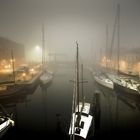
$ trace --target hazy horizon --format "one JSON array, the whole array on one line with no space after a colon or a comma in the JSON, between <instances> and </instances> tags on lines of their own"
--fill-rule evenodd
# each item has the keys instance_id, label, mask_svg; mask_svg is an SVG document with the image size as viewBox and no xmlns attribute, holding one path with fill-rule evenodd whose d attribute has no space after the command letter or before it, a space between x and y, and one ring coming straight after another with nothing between
<instances>
[{"instance_id":1,"label":"hazy horizon","mask_svg":"<svg viewBox=\"0 0 140 140\"><path fill-rule=\"evenodd\" d=\"M140 42L139 38L140 34L140 27L139 29L140 21L139 15L140 13L140 0L77 0L21 0L14 0L10 1L6 0L0 0L0 18L1 16L0 25L0 36L8 38L22 44L29 50L33 48L37 45L41 46L42 42L41 33L42 23L44 23L45 29L45 43L47 48L49 52L54 53L61 53L66 55L71 58L75 53L75 41L78 41L80 49L81 55L85 58L91 58L92 53L98 55L100 48L105 49L106 43L106 27L108 24L108 30L109 36L108 40L109 48L111 41L117 8L117 4L119 3L121 8L120 13L120 46L124 48L126 47L131 48L136 47L140 47Z\"/></svg>"}]
</instances>

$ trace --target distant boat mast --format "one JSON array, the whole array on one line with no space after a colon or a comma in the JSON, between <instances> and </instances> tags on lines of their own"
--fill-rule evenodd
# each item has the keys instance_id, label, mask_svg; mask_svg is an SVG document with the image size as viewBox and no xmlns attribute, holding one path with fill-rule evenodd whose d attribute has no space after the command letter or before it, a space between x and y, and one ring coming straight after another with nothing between
<instances>
[{"instance_id":1,"label":"distant boat mast","mask_svg":"<svg viewBox=\"0 0 140 140\"><path fill-rule=\"evenodd\" d=\"M107 71L108 64L107 60L108 56L108 25L106 25L106 43L105 56L106 60L105 58L106 62L106 69Z\"/></svg>"},{"instance_id":2,"label":"distant boat mast","mask_svg":"<svg viewBox=\"0 0 140 140\"><path fill-rule=\"evenodd\" d=\"M14 84L15 82L15 67L13 54L13 50L11 50L11 55L12 61L11 59L12 63L12 68L13 74Z\"/></svg>"},{"instance_id":3,"label":"distant boat mast","mask_svg":"<svg viewBox=\"0 0 140 140\"><path fill-rule=\"evenodd\" d=\"M76 91L77 99L78 111L79 113L79 57L78 59L79 55L78 57L79 53L78 51L79 51L77 40L76 42L76 46L77 44L76 51L77 49L76 58Z\"/></svg>"},{"instance_id":4,"label":"distant boat mast","mask_svg":"<svg viewBox=\"0 0 140 140\"><path fill-rule=\"evenodd\" d=\"M118 66L116 67L118 67L117 71L119 74L119 69L120 69L119 65L120 55L120 4L117 5L118 14L117 12L118 17L117 15L118 27Z\"/></svg>"},{"instance_id":5,"label":"distant boat mast","mask_svg":"<svg viewBox=\"0 0 140 140\"><path fill-rule=\"evenodd\" d=\"M45 41L44 36L45 38L44 29L44 24L42 24L42 71L44 71L45 67Z\"/></svg>"},{"instance_id":6,"label":"distant boat mast","mask_svg":"<svg viewBox=\"0 0 140 140\"><path fill-rule=\"evenodd\" d=\"M119 69L120 69L119 65L120 55L120 4L118 4L117 7L117 13L115 17L115 21L114 25L112 38L111 41L110 57L110 62L111 62L113 50L114 41L115 37L116 27L117 29L117 48L118 46L117 51L117 73L119 73Z\"/></svg>"}]
</instances>

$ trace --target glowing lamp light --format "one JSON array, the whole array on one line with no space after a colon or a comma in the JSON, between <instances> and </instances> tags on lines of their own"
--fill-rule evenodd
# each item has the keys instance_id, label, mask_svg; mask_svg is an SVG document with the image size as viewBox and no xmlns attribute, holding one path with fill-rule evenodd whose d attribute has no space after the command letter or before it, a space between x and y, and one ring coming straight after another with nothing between
<instances>
[{"instance_id":1,"label":"glowing lamp light","mask_svg":"<svg viewBox=\"0 0 140 140\"><path fill-rule=\"evenodd\" d=\"M22 76L25 77L26 75L26 73L23 73Z\"/></svg>"},{"instance_id":2,"label":"glowing lamp light","mask_svg":"<svg viewBox=\"0 0 140 140\"><path fill-rule=\"evenodd\" d=\"M34 71L33 67L31 70L30 68L30 72L34 72Z\"/></svg>"},{"instance_id":3,"label":"glowing lamp light","mask_svg":"<svg viewBox=\"0 0 140 140\"><path fill-rule=\"evenodd\" d=\"M125 70L126 70L127 66L126 62L123 60L121 60L120 63L120 69Z\"/></svg>"},{"instance_id":4,"label":"glowing lamp light","mask_svg":"<svg viewBox=\"0 0 140 140\"><path fill-rule=\"evenodd\" d=\"M15 62L15 59L10 59L11 64L13 62Z\"/></svg>"},{"instance_id":5,"label":"glowing lamp light","mask_svg":"<svg viewBox=\"0 0 140 140\"><path fill-rule=\"evenodd\" d=\"M36 51L40 51L40 49L41 49L39 45L38 45L35 47Z\"/></svg>"}]
</instances>

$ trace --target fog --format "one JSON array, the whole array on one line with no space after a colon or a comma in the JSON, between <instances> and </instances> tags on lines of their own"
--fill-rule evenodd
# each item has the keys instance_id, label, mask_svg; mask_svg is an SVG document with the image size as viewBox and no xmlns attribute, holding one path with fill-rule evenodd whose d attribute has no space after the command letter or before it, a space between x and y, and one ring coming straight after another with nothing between
<instances>
[{"instance_id":1,"label":"fog","mask_svg":"<svg viewBox=\"0 0 140 140\"><path fill-rule=\"evenodd\" d=\"M117 4L119 3L121 8L120 13L120 47L125 48L140 47L140 38L139 40L140 32L140 27L139 29L140 21L139 17L140 13L140 0L23 0L0 0L0 36L8 38L22 44L26 47L26 53L28 58L32 53L32 49L37 45L42 46L41 30L42 22L45 27L45 44L49 53L54 53L61 54L67 60L72 60L75 54L75 41L78 41L80 49L80 56L84 59L88 60L95 59L95 54L98 55L102 47L103 52L106 44L106 27L108 24L108 31L109 35L108 40L109 48L111 41L117 8Z\"/></svg>"}]
</instances>

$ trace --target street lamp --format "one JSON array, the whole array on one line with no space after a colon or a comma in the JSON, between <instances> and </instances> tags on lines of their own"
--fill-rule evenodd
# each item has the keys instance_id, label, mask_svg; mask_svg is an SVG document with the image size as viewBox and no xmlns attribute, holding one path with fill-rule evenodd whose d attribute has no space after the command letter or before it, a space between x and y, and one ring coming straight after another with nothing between
<instances>
[{"instance_id":1,"label":"street lamp","mask_svg":"<svg viewBox=\"0 0 140 140\"><path fill-rule=\"evenodd\" d=\"M35 51L40 51L41 49L39 45L36 45L35 49L37 50Z\"/></svg>"},{"instance_id":2,"label":"street lamp","mask_svg":"<svg viewBox=\"0 0 140 140\"><path fill-rule=\"evenodd\" d=\"M40 46L38 45L36 45L35 48L35 57L37 58L36 61L41 62L42 50Z\"/></svg>"}]
</instances>

